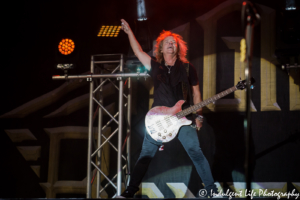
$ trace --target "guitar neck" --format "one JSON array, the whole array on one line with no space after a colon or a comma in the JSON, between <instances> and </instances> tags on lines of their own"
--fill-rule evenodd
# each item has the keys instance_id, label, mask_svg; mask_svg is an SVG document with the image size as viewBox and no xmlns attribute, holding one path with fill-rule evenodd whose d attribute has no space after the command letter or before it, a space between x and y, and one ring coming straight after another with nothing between
<instances>
[{"instance_id":1,"label":"guitar neck","mask_svg":"<svg viewBox=\"0 0 300 200\"><path fill-rule=\"evenodd\" d=\"M192 113L205 106L209 104L214 102L219 99L237 90L236 86L234 86L230 88L218 94L217 94L210 98L206 99L206 100L199 103L181 111L176 114L177 118L181 118Z\"/></svg>"}]
</instances>

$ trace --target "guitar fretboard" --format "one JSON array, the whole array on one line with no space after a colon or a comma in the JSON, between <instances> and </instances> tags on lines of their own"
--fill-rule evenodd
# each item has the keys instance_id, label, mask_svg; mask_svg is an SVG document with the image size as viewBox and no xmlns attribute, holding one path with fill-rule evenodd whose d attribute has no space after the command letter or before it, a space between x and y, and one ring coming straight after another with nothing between
<instances>
[{"instance_id":1,"label":"guitar fretboard","mask_svg":"<svg viewBox=\"0 0 300 200\"><path fill-rule=\"evenodd\" d=\"M181 111L177 113L176 114L177 118L179 119L194 112L203 107L209 104L214 102L219 99L237 90L236 86L234 86L230 88L218 94L217 94L210 98L206 99L206 100L199 103Z\"/></svg>"}]
</instances>

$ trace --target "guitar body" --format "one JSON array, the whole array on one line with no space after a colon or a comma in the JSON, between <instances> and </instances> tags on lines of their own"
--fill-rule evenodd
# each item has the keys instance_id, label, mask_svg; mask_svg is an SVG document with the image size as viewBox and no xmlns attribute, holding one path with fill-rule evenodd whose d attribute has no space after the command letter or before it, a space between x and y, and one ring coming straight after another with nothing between
<instances>
[{"instance_id":1,"label":"guitar body","mask_svg":"<svg viewBox=\"0 0 300 200\"><path fill-rule=\"evenodd\" d=\"M184 117L178 119L175 114L181 111L182 110L181 106L185 101L184 100L180 100L172 107L171 108L163 106L159 106L155 107L148 111L147 116L146 114L145 121L146 129L149 135L156 141L161 141L164 143L168 142L174 139L178 133L181 126L188 125L192 124L192 121Z\"/></svg>"},{"instance_id":2,"label":"guitar body","mask_svg":"<svg viewBox=\"0 0 300 200\"><path fill-rule=\"evenodd\" d=\"M145 118L145 122L147 133L156 141L161 141L164 143L168 142L175 138L178 133L180 128L185 125L189 125L193 122L183 117L209 104L237 90L237 89L241 90L245 89L247 84L245 80L242 81L239 81L237 85L230 88L205 100L182 111L182 106L185 101L183 100L178 101L172 108L167 107L163 106L158 106L151 109L147 114ZM249 84L251 85L255 82L254 78L250 78Z\"/></svg>"}]
</instances>

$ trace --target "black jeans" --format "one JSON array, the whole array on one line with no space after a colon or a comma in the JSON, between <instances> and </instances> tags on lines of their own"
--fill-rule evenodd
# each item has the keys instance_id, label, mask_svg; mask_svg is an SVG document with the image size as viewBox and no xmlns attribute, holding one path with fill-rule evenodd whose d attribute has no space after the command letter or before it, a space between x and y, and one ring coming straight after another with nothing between
<instances>
[{"instance_id":1,"label":"black jeans","mask_svg":"<svg viewBox=\"0 0 300 200\"><path fill-rule=\"evenodd\" d=\"M213 179L209 164L202 151L199 142L197 134L196 129L189 126L182 126L178 134L178 138L181 143L194 164L197 171L205 186L205 188L209 193L212 189L216 194L217 189L214 183L214 179ZM139 190L139 186L145 174L152 159L156 153L158 148L160 145L148 135L146 133L143 143L141 152L138 160L131 175L131 179L129 185L127 189L135 193Z\"/></svg>"}]
</instances>

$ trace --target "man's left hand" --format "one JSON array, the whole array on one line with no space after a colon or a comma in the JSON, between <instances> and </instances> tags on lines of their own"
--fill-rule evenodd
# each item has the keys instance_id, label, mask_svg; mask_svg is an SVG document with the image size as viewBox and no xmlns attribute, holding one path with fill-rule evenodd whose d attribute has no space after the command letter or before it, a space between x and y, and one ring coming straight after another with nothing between
<instances>
[{"instance_id":1,"label":"man's left hand","mask_svg":"<svg viewBox=\"0 0 300 200\"><path fill-rule=\"evenodd\" d=\"M202 121L201 123L198 119L194 120L196 121L196 126L198 132L202 126Z\"/></svg>"}]
</instances>

